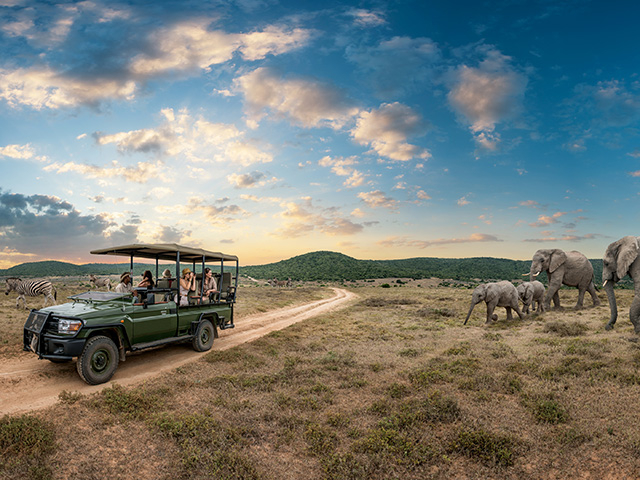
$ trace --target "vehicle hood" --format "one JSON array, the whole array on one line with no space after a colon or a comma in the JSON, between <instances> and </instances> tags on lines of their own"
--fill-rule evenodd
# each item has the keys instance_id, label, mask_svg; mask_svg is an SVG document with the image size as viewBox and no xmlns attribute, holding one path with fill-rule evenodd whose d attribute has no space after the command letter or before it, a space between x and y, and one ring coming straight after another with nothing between
<instances>
[{"instance_id":1,"label":"vehicle hood","mask_svg":"<svg viewBox=\"0 0 640 480\"><path fill-rule=\"evenodd\" d=\"M131 307L131 300L120 301L100 302L92 302L78 301L61 304L44 308L39 310L46 313L51 312L56 316L69 317L76 317L85 319L100 316L104 316L104 313L122 311L127 307Z\"/></svg>"}]
</instances>

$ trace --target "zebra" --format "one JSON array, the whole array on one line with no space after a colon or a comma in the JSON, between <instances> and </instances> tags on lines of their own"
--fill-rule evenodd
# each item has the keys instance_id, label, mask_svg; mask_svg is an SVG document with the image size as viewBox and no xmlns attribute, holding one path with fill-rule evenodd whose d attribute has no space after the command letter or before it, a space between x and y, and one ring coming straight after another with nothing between
<instances>
[{"instance_id":1,"label":"zebra","mask_svg":"<svg viewBox=\"0 0 640 480\"><path fill-rule=\"evenodd\" d=\"M111 282L110 278L107 277L103 278L98 278L96 277L92 274L90 274L90 282L94 284L97 288L100 287L106 287L109 292L111 289Z\"/></svg>"},{"instance_id":2,"label":"zebra","mask_svg":"<svg viewBox=\"0 0 640 480\"><path fill-rule=\"evenodd\" d=\"M15 277L6 278L6 287L5 294L7 295L14 289L19 295L16 301L16 308L19 308L20 299L22 299L25 309L27 309L25 295L30 296L37 296L41 294L45 297L43 308L47 306L47 302L49 298L54 306L56 304L57 296L57 292L50 281L46 280L29 280L23 281L19 278Z\"/></svg>"}]
</instances>

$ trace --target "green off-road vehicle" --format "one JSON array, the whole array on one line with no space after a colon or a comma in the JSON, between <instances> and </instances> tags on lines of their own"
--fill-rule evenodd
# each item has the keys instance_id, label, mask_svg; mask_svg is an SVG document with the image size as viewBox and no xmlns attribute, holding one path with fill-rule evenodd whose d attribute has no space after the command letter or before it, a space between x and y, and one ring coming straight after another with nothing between
<instances>
[{"instance_id":1,"label":"green off-road vehicle","mask_svg":"<svg viewBox=\"0 0 640 480\"><path fill-rule=\"evenodd\" d=\"M129 256L132 272L135 258L155 259L156 285L152 288L135 289L129 293L91 291L68 297L72 302L31 311L24 327L24 349L55 363L68 362L77 356L77 370L81 378L89 384L99 384L109 381L114 374L119 362L125 360L126 353L178 342L190 341L197 352L210 350L219 329L233 328L233 309L236 297L239 263L236 256L173 244L135 244L92 251L91 254ZM158 261L173 261L178 275L185 266L196 273L196 290L188 293L188 305L179 305L179 278L158 278L159 268L167 268ZM217 281L217 291L205 296L202 279L206 266L213 271Z\"/></svg>"}]
</instances>

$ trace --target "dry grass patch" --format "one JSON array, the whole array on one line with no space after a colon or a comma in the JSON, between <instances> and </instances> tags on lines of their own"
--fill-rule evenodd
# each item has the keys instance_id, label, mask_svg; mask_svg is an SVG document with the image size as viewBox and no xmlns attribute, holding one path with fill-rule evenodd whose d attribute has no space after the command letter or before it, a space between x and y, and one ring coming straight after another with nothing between
<instances>
[{"instance_id":1,"label":"dry grass patch","mask_svg":"<svg viewBox=\"0 0 640 480\"><path fill-rule=\"evenodd\" d=\"M613 332L604 332L608 306L576 311L572 309L554 310L522 321L505 322L502 310L496 323L485 327L483 308L477 308L467 326L462 326L472 292L465 289L401 287L396 288L362 287L354 290L362 297L350 307L309 320L227 351L212 351L202 359L136 387L114 387L94 396L65 395L41 417L71 441L55 443L51 455L40 460L52 472L65 460L64 475L79 478L114 478L115 467L98 462L104 456L131 467L126 473L148 478L380 479L519 478L638 478L640 471L640 421L633 408L640 392L640 349L627 318L621 317ZM256 287L246 297L245 315L268 307L274 288ZM92 468L75 454L81 441L86 452L102 449L102 455L91 456ZM560 290L562 304L572 305L578 293L573 290ZM619 292L620 311L630 304L631 292ZM308 298L318 298L332 293L308 290ZM438 314L444 311L463 312L453 316Z\"/></svg>"}]
</instances>

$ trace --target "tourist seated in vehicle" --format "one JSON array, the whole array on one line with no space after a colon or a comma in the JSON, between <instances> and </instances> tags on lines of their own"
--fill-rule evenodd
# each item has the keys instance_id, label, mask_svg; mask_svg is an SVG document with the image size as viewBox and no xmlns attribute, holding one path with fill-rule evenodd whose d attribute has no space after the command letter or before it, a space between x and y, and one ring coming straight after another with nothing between
<instances>
[{"instance_id":1,"label":"tourist seated in vehicle","mask_svg":"<svg viewBox=\"0 0 640 480\"><path fill-rule=\"evenodd\" d=\"M122 273L120 279L120 283L115 287L115 292L120 293L133 293L133 288L131 282L131 275L129 271Z\"/></svg>"},{"instance_id":2,"label":"tourist seated in vehicle","mask_svg":"<svg viewBox=\"0 0 640 480\"><path fill-rule=\"evenodd\" d=\"M140 288L145 288L149 289L153 288L155 284L154 283L152 272L148 270L146 270L142 275L142 279L139 283L137 287Z\"/></svg>"},{"instance_id":3,"label":"tourist seated in vehicle","mask_svg":"<svg viewBox=\"0 0 640 480\"><path fill-rule=\"evenodd\" d=\"M211 295L217 293L217 284L212 272L210 268L206 267L204 271L205 275L203 283L203 296L206 298L211 298Z\"/></svg>"},{"instance_id":4,"label":"tourist seated in vehicle","mask_svg":"<svg viewBox=\"0 0 640 480\"><path fill-rule=\"evenodd\" d=\"M196 287L196 275L188 268L182 269L182 275L180 279L179 296L179 301L175 301L181 306L185 306L189 305L189 291L195 291Z\"/></svg>"}]
</instances>

